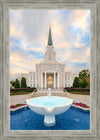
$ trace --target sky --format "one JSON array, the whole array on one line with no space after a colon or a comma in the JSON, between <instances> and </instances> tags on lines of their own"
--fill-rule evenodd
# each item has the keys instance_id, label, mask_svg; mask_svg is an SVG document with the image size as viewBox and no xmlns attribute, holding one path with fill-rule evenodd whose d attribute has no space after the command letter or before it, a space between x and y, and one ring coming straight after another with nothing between
<instances>
[{"instance_id":1,"label":"sky","mask_svg":"<svg viewBox=\"0 0 100 140\"><path fill-rule=\"evenodd\" d=\"M54 49L56 53L56 59L57 61L65 63L66 71L71 71L74 73L79 73L81 70L86 69L90 69L90 11L88 10L39 10L35 10L29 9L31 10L10 10L10 75L12 79L13 79L16 74L21 73L27 73L30 71L35 71L35 64L43 61L45 56L44 55L46 49L48 38L49 28L49 24L51 24L51 27L52 37Z\"/></svg>"}]
</instances>

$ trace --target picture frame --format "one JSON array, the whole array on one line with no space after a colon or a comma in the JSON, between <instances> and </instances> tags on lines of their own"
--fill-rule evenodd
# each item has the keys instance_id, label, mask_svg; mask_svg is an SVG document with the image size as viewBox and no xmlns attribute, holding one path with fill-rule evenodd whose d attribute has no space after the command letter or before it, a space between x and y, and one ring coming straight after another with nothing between
<instances>
[{"instance_id":1,"label":"picture frame","mask_svg":"<svg viewBox=\"0 0 100 140\"><path fill-rule=\"evenodd\" d=\"M30 140L32 139L36 140L43 139L49 140L50 139L59 139L64 140L64 139L68 140L72 139L76 140L91 139L95 140L100 139L100 127L99 129L100 123L100 109L99 111L100 103L100 93L99 95L100 88L99 83L100 79L99 68L100 56L99 58L100 47L99 49L100 43L100 38L99 40L100 32L99 26L100 24L100 15L99 17L100 9L100 1L98 0L93 1L91 0L83 1L85 0L76 0L78 1L72 0L55 0L51 1L47 0L38 1L34 0L19 0L21 1L13 0L1 0L0 3L0 55L0 105L0 111L1 109L0 118L0 124L1 122L0 129L1 139L8 139L21 140L26 139ZM91 59L90 80L90 94L91 98L90 117L90 130L58 130L29 130L10 130L10 107L9 109L10 103L10 96L9 98L10 93L10 89L9 82L10 84L9 75L10 68L10 64L9 37L9 10L12 9L90 9L91 19L90 23L91 23L91 53Z\"/></svg>"}]
</instances>

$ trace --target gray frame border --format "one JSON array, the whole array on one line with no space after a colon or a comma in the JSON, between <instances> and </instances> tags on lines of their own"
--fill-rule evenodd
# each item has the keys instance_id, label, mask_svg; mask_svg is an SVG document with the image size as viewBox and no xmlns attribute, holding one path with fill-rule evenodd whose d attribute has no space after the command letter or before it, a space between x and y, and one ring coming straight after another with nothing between
<instances>
[{"instance_id":1,"label":"gray frame border","mask_svg":"<svg viewBox=\"0 0 100 140\"><path fill-rule=\"evenodd\" d=\"M0 131L1 139L13 139L17 140L32 139L38 140L39 139L67 139L65 140L76 139L81 140L85 139L89 139L93 140L100 139L100 127L99 129L100 123L100 109L99 111L100 103L100 93L99 95L100 88L99 84L100 80L99 68L100 60L99 54L100 50L100 46L99 48L100 42L99 38L100 34L100 27L99 29L100 23L100 14L99 16L100 10L100 1L98 0L55 0L51 1L47 0L41 0L43 1L35 0L1 0L0 3L0 98L0 111L1 109L0 116ZM9 10L11 10L12 9L90 9L91 13L91 90L90 88L91 94L91 113L90 117L91 121L91 129L89 130L64 130L66 131L60 130L30 130L9 130L10 122L9 95L10 92L9 87L9 65L10 61L9 58L10 54L9 47Z\"/></svg>"}]
</instances>

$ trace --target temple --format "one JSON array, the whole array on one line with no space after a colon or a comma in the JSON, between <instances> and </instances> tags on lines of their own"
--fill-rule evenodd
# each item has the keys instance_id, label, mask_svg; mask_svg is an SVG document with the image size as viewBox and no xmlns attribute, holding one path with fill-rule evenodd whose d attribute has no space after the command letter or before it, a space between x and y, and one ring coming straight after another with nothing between
<instances>
[{"instance_id":1,"label":"temple","mask_svg":"<svg viewBox=\"0 0 100 140\"><path fill-rule=\"evenodd\" d=\"M51 29L51 25L49 25L49 32L47 45L46 47L45 58L43 62L39 64L36 64L36 72L32 71L29 72L29 74L21 74L23 75L21 76L26 78L27 86L31 87L35 87L39 89L45 89L49 88L56 89L62 89L64 87L71 87L73 84L74 77L78 75L76 74L75 74L70 71L65 71L65 64L63 63L58 62L56 59L56 51L55 53L53 43Z\"/></svg>"}]
</instances>

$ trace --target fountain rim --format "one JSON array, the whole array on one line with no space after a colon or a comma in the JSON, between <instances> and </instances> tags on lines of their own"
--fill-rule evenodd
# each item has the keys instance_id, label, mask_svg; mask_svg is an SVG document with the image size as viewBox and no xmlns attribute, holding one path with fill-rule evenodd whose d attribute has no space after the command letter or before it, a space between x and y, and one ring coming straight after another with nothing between
<instances>
[{"instance_id":1,"label":"fountain rim","mask_svg":"<svg viewBox=\"0 0 100 140\"><path fill-rule=\"evenodd\" d=\"M37 105L30 103L31 100L42 97L46 97L51 98L47 96L39 96L41 97L37 97L29 99L26 100L26 104L36 107L45 108L47 106L43 105ZM74 100L66 97L53 96L51 97L57 97L70 100L70 102L63 105L61 105L51 106L55 108L56 107L64 107L64 106L72 104Z\"/></svg>"}]
</instances>

